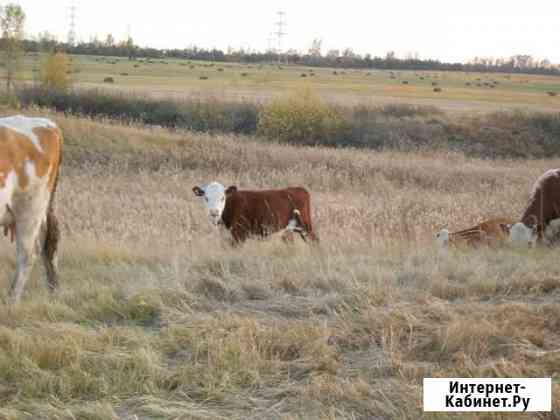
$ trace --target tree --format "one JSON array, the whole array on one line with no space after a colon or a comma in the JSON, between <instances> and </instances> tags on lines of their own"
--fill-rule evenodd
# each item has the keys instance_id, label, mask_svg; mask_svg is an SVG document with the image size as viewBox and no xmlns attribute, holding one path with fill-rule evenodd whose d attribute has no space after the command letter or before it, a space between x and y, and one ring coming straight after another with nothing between
<instances>
[{"instance_id":1,"label":"tree","mask_svg":"<svg viewBox=\"0 0 560 420\"><path fill-rule=\"evenodd\" d=\"M65 90L69 89L72 83L70 75L70 62L68 56L62 52L56 52L48 55L42 65L41 70L41 80L42 86L48 89Z\"/></svg>"},{"instance_id":2,"label":"tree","mask_svg":"<svg viewBox=\"0 0 560 420\"><path fill-rule=\"evenodd\" d=\"M112 34L108 33L105 42L105 46L110 47L114 46L115 42L115 40Z\"/></svg>"},{"instance_id":3,"label":"tree","mask_svg":"<svg viewBox=\"0 0 560 420\"><path fill-rule=\"evenodd\" d=\"M3 53L6 70L6 76L7 90L11 90L16 73L21 66L23 52L23 44L24 30L25 14L21 6L14 4L9 4L0 9L0 28L2 32L2 44L1 48Z\"/></svg>"},{"instance_id":4,"label":"tree","mask_svg":"<svg viewBox=\"0 0 560 420\"><path fill-rule=\"evenodd\" d=\"M134 42L131 36L128 36L127 40L126 41L125 47L128 53L128 58L129 60L133 60L135 58L136 54L136 46L135 48Z\"/></svg>"}]
</instances>

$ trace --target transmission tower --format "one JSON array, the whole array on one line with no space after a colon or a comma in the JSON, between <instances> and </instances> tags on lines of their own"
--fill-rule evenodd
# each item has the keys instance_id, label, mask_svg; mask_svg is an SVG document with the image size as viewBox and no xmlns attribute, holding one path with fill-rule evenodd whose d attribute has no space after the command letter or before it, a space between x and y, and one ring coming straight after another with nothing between
<instances>
[{"instance_id":1,"label":"transmission tower","mask_svg":"<svg viewBox=\"0 0 560 420\"><path fill-rule=\"evenodd\" d=\"M282 50L282 39L286 34L285 30L286 24L286 13L282 11L278 11L277 14L277 21L275 22L276 30L275 34L277 39L277 42L278 54L281 54Z\"/></svg>"},{"instance_id":2,"label":"transmission tower","mask_svg":"<svg viewBox=\"0 0 560 420\"><path fill-rule=\"evenodd\" d=\"M275 34L271 32L268 37L267 39L267 43L268 47L267 52L271 52L274 51L273 43Z\"/></svg>"},{"instance_id":3,"label":"transmission tower","mask_svg":"<svg viewBox=\"0 0 560 420\"><path fill-rule=\"evenodd\" d=\"M75 4L76 3L72 3L69 8L69 28L67 40L68 44L72 46L75 45L76 41L76 20L77 8Z\"/></svg>"}]
</instances>

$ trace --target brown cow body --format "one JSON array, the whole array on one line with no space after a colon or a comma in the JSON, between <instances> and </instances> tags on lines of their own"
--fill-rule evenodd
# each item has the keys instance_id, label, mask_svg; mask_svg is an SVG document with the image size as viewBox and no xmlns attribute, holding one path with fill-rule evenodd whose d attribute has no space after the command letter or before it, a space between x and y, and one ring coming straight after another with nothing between
<instances>
[{"instance_id":1,"label":"brown cow body","mask_svg":"<svg viewBox=\"0 0 560 420\"><path fill-rule=\"evenodd\" d=\"M257 236L264 237L277 232L287 227L291 220L296 219L298 227L313 240L317 239L313 231L310 210L310 196L306 189L299 187L295 187L278 190L264 190L260 191L240 190L230 187L226 192L226 202L222 217L222 223L229 230L235 242L242 242L250 236ZM294 214L294 210L298 210L299 214Z\"/></svg>"},{"instance_id":2,"label":"brown cow body","mask_svg":"<svg viewBox=\"0 0 560 420\"><path fill-rule=\"evenodd\" d=\"M230 231L234 243L240 243L252 236L263 237L283 231L283 239L288 240L292 238L294 232L298 232L305 241L307 237L314 241L318 241L311 223L310 195L306 189L301 187L291 187L283 189L269 190L239 190L234 185L226 189L220 182L211 182L203 187L195 186L193 191L196 196L204 199L210 222L214 225L221 225Z\"/></svg>"},{"instance_id":3,"label":"brown cow body","mask_svg":"<svg viewBox=\"0 0 560 420\"><path fill-rule=\"evenodd\" d=\"M526 226L536 228L539 240L542 240L545 228L550 221L554 219L560 218L560 169L551 169L538 178L534 185L527 205L521 218L521 222Z\"/></svg>"}]
</instances>

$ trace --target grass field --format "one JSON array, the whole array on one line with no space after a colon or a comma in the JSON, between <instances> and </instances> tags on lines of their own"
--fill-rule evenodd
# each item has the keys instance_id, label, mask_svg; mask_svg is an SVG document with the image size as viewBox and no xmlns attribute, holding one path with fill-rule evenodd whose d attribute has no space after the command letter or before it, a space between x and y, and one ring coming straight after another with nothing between
<instances>
[{"instance_id":1,"label":"grass field","mask_svg":"<svg viewBox=\"0 0 560 420\"><path fill-rule=\"evenodd\" d=\"M249 138L176 132L52 115L65 133L64 161L56 207L63 227L60 294L50 299L37 268L19 307L0 306L0 419L371 419L510 418L496 414L440 416L421 413L421 378L433 376L553 377L553 418L559 418L560 272L557 250L490 249L437 251L432 237L440 227L462 228L494 215L518 217L535 178L548 168L558 167L558 160L478 160L451 153L402 154L276 145ZM314 222L322 243L314 249L298 242L289 247L275 240L253 241L238 249L228 248L208 224L201 203L192 195L191 186L215 180L245 188L303 185L311 191ZM0 292L3 299L14 268L14 249L5 239L0 242Z\"/></svg>"},{"instance_id":2,"label":"grass field","mask_svg":"<svg viewBox=\"0 0 560 420\"><path fill-rule=\"evenodd\" d=\"M121 58L85 56L73 56L73 77L76 87L99 87L122 90L160 98L211 97L229 100L267 101L288 91L296 91L309 86L330 102L340 103L345 105L401 103L436 106L446 111L471 113L515 109L538 111L560 111L560 77L549 76L492 74L452 72L388 71L314 68L269 64L246 65L231 63L215 63L172 60L151 60L131 61ZM30 81L37 79L41 60L40 56L30 55L25 58L23 79ZM113 77L116 83L110 84L103 82L106 77ZM546 92L556 92L558 96L549 96ZM434 92L434 87L441 88L441 92Z\"/></svg>"}]
</instances>

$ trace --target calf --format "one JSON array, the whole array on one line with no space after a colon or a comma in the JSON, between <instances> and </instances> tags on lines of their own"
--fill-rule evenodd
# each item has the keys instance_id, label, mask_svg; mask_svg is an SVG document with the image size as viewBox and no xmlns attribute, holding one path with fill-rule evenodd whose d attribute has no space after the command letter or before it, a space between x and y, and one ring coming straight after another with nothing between
<instances>
[{"instance_id":1,"label":"calf","mask_svg":"<svg viewBox=\"0 0 560 420\"><path fill-rule=\"evenodd\" d=\"M294 187L276 190L263 190L259 191L239 190L234 185L226 189L221 183L213 182L203 187L194 186L193 191L196 196L204 198L209 217L212 224L216 225L223 224L231 233L234 243L241 243L251 236L265 237L282 230L299 233L304 240L308 238L314 241L318 240L313 230L311 220L310 196L306 189L299 187Z\"/></svg>"},{"instance_id":2,"label":"calf","mask_svg":"<svg viewBox=\"0 0 560 420\"><path fill-rule=\"evenodd\" d=\"M436 236L436 241L442 246L463 244L469 246L494 245L507 239L512 220L507 218L495 218L490 219L468 229L454 232L450 232L446 229L442 229Z\"/></svg>"},{"instance_id":3,"label":"calf","mask_svg":"<svg viewBox=\"0 0 560 420\"><path fill-rule=\"evenodd\" d=\"M54 213L54 198L59 175L59 167L61 160L62 134L55 124L49 119L14 116L0 119L0 224L4 229L4 233L16 241L16 272L9 291L9 298L14 303L19 301L33 266L37 244L46 270L49 289L54 290L58 285L56 257L59 239L58 223Z\"/></svg>"}]
</instances>

